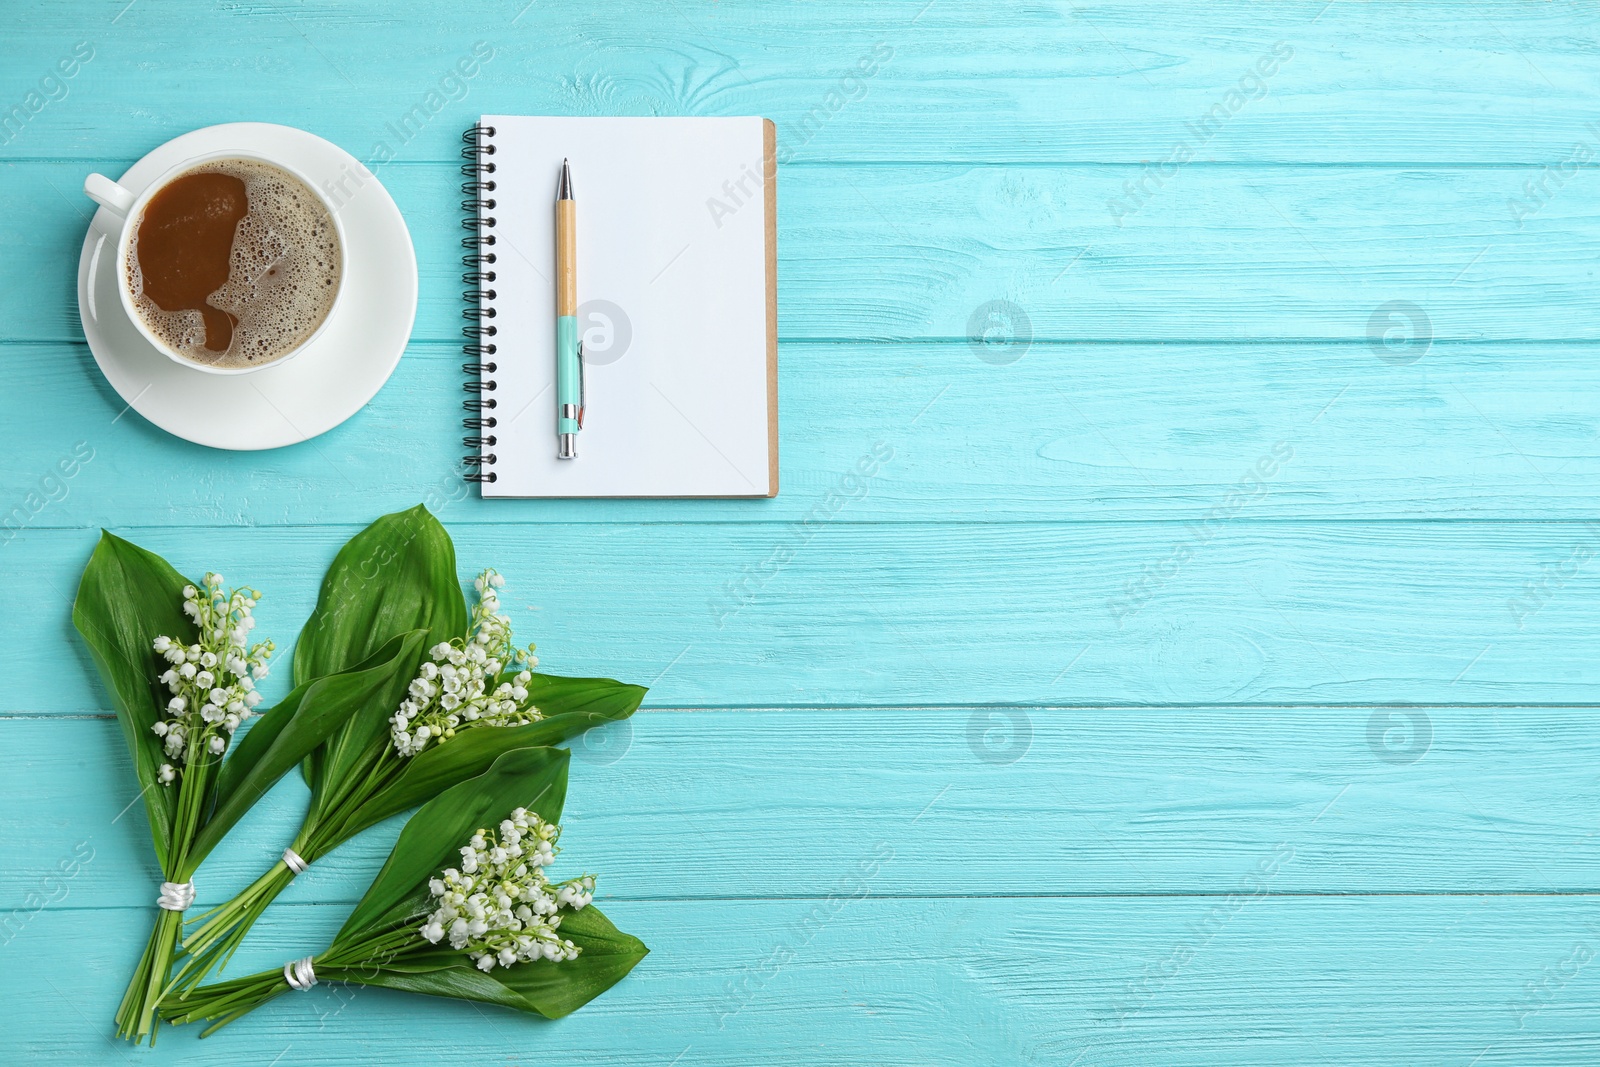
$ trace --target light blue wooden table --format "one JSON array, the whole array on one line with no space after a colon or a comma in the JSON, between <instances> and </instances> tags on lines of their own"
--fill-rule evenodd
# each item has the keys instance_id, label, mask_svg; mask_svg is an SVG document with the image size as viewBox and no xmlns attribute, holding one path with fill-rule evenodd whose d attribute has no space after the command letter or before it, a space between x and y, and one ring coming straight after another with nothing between
<instances>
[{"instance_id":1,"label":"light blue wooden table","mask_svg":"<svg viewBox=\"0 0 1600 1067\"><path fill-rule=\"evenodd\" d=\"M1600 1061L1600 524L1600 296L1600 9L1584 3L899 2L561 4L549 1L207 3L13 0L0 15L0 110L19 106L0 140L0 510L0 659L0 1057L5 1063L406 1064L1326 1064L1591 1065ZM206 1042L169 1029L153 1054L114 1042L110 1015L150 922L154 865L120 736L67 609L100 526L159 550L191 575L212 567L264 589L263 633L293 635L337 544L375 516L429 501L454 533L465 569L494 564L512 577L510 608L553 672L604 673L653 686L644 712L579 747L565 840L616 919L655 951L618 989L559 1024L381 992L293 994ZM774 502L480 502L459 483L458 135L480 112L769 115L779 126L782 493ZM73 295L87 172L119 169L181 131L235 119L282 122L320 133L366 160L385 141L397 157L378 171L410 224L422 276L414 339L393 379L362 414L317 441L263 455L187 446L125 412L85 349ZM369 879L397 828L384 826L312 869L259 926L240 966L274 966L319 946ZM237 890L285 842L306 795L286 781L200 873L202 903ZM493 53L469 82L448 75L479 41ZM48 476L81 442L94 457L67 481ZM93 52L69 81L44 80L78 46ZM404 142L392 126L420 103L430 117ZM875 448L889 456L869 479L849 474Z\"/></svg>"}]
</instances>

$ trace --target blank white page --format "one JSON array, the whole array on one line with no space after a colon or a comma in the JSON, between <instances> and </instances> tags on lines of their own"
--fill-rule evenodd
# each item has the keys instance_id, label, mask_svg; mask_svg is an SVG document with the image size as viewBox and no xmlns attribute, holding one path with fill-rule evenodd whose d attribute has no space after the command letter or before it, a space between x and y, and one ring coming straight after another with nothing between
<instances>
[{"instance_id":1,"label":"blank white page","mask_svg":"<svg viewBox=\"0 0 1600 1067\"><path fill-rule=\"evenodd\" d=\"M777 489L770 476L767 323L764 120L757 118L490 117L482 117L494 167L494 207L479 210L494 237L494 290L495 370L482 378L495 381L495 445L482 448L496 479L481 486L485 497L690 497L767 496ZM575 460L556 460L554 206L562 158L570 160L577 224L578 331L584 342L585 413Z\"/></svg>"}]
</instances>

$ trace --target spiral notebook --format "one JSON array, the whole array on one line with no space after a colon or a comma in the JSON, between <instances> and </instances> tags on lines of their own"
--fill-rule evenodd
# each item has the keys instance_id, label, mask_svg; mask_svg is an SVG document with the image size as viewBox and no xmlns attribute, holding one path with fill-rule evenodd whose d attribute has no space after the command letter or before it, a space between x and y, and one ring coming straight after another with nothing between
<instances>
[{"instance_id":1,"label":"spiral notebook","mask_svg":"<svg viewBox=\"0 0 1600 1067\"><path fill-rule=\"evenodd\" d=\"M485 497L769 497L777 494L776 177L774 125L760 118L485 117L465 134L466 318L468 464ZM570 161L577 220L578 327L583 357L584 416L576 460L556 459L554 229L555 197L563 158Z\"/></svg>"}]
</instances>

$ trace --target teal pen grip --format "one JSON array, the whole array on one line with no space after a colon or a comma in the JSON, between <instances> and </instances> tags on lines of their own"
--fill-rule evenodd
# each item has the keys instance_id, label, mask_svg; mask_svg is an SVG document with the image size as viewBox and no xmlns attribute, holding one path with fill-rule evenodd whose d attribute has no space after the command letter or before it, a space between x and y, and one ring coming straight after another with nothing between
<instances>
[{"instance_id":1,"label":"teal pen grip","mask_svg":"<svg viewBox=\"0 0 1600 1067\"><path fill-rule=\"evenodd\" d=\"M562 413L569 405L581 410L583 402L580 364L579 359L576 316L565 315L557 318L557 347L556 352L557 366L556 399L558 416L557 434L577 433L580 429L578 419L565 417Z\"/></svg>"}]
</instances>

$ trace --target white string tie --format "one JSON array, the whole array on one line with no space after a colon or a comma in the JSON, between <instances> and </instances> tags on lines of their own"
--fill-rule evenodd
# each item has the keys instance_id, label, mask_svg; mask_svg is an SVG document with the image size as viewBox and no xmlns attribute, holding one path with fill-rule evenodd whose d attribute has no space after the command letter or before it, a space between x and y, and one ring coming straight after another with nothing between
<instances>
[{"instance_id":1,"label":"white string tie","mask_svg":"<svg viewBox=\"0 0 1600 1067\"><path fill-rule=\"evenodd\" d=\"M293 875L297 876L308 868L309 863L290 847L283 850L282 861Z\"/></svg>"},{"instance_id":2,"label":"white string tie","mask_svg":"<svg viewBox=\"0 0 1600 1067\"><path fill-rule=\"evenodd\" d=\"M192 905L195 897L194 882L185 883L163 882L157 901L158 907L169 911L182 912Z\"/></svg>"},{"instance_id":3,"label":"white string tie","mask_svg":"<svg viewBox=\"0 0 1600 1067\"><path fill-rule=\"evenodd\" d=\"M290 987L298 990L305 991L310 989L318 983L313 967L313 957L308 956L301 959L291 961L285 964L283 970L284 979Z\"/></svg>"}]
</instances>

